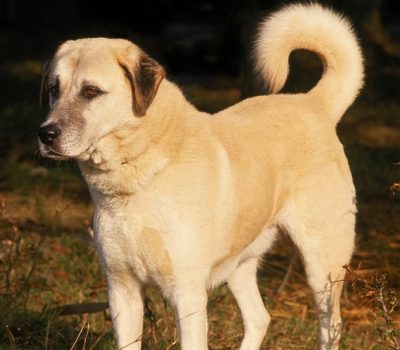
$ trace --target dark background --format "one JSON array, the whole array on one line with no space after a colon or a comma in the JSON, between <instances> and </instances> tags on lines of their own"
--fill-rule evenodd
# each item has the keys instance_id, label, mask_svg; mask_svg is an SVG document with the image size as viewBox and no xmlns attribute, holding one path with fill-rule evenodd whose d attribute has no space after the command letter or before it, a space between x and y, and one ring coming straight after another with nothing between
<instances>
[{"instance_id":1,"label":"dark background","mask_svg":"<svg viewBox=\"0 0 400 350\"><path fill-rule=\"evenodd\" d=\"M290 1L264 0L203 0L164 0L130 1L115 0L106 2L85 0L58 1L54 0L1 0L0 5L1 45L1 59L6 61L29 57L33 59L44 60L50 57L59 44L66 39L97 36L116 37L131 39L164 64L172 75L219 75L233 77L239 76L243 71L254 31L261 17L280 7ZM367 70L375 74L384 66L394 64L399 61L400 23L400 2L396 0L325 0L319 2L327 5L349 17L355 25L368 59ZM391 97L398 93L385 84Z\"/></svg>"}]
</instances>

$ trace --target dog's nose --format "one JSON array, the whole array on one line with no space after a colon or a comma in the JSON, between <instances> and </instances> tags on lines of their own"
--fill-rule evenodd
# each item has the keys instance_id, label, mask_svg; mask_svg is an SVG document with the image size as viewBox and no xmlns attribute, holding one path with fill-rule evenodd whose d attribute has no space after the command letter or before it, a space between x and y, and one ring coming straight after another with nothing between
<instances>
[{"instance_id":1,"label":"dog's nose","mask_svg":"<svg viewBox=\"0 0 400 350\"><path fill-rule=\"evenodd\" d=\"M54 123L53 123L48 124L48 125L40 127L38 133L40 141L44 144L49 145L53 144L54 140L60 135L61 131L59 127Z\"/></svg>"}]
</instances>

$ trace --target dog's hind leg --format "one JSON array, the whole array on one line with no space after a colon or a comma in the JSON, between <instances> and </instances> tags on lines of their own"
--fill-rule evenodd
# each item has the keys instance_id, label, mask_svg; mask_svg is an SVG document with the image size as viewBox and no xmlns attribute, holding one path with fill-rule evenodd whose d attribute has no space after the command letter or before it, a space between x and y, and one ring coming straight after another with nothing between
<instances>
[{"instance_id":1,"label":"dog's hind leg","mask_svg":"<svg viewBox=\"0 0 400 350\"><path fill-rule=\"evenodd\" d=\"M302 254L309 285L312 289L318 312L319 328L319 350L338 350L341 332L340 299L345 271L343 266L349 263L354 247L355 208L353 196L353 192L343 190L344 182L342 187L333 185L332 190L316 186L298 194L293 204L286 211L284 215L283 224Z\"/></svg>"},{"instance_id":2,"label":"dog's hind leg","mask_svg":"<svg viewBox=\"0 0 400 350\"><path fill-rule=\"evenodd\" d=\"M343 264L348 263L348 259L342 261L338 260L335 264L324 264L319 253L312 248L303 246L299 249L303 252L305 267L309 284L312 289L318 313L319 329L318 341L320 350L329 350L338 349L341 335L340 295L341 296L344 274Z\"/></svg>"},{"instance_id":3,"label":"dog's hind leg","mask_svg":"<svg viewBox=\"0 0 400 350\"><path fill-rule=\"evenodd\" d=\"M260 294L257 283L257 258L252 258L240 264L232 274L228 280L228 285L238 304L242 315L245 331L244 338L241 345L240 350L258 350L260 347L264 338L271 318L265 307Z\"/></svg>"}]
</instances>

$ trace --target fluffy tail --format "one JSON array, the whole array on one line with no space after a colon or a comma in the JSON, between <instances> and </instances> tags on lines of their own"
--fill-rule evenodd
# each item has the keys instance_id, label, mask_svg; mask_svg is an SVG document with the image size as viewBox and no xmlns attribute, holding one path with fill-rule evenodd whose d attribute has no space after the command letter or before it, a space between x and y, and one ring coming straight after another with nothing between
<instances>
[{"instance_id":1,"label":"fluffy tail","mask_svg":"<svg viewBox=\"0 0 400 350\"><path fill-rule=\"evenodd\" d=\"M345 19L332 11L317 4L292 4L266 18L261 24L255 45L255 51L256 69L262 74L268 85L271 92L276 94L283 86L289 73L288 59L291 52L297 49L303 49L311 51L317 54L323 62L323 73L322 77L315 87L306 94L320 102L321 108L337 123L348 107L352 104L363 84L363 60L361 51L350 23Z\"/></svg>"}]
</instances>

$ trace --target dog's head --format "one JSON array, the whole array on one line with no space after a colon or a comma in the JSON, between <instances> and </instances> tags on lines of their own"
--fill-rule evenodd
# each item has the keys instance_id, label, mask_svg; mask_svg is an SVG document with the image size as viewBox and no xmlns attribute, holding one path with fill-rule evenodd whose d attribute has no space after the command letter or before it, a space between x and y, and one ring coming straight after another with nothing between
<instances>
[{"instance_id":1,"label":"dog's head","mask_svg":"<svg viewBox=\"0 0 400 350\"><path fill-rule=\"evenodd\" d=\"M39 127L39 146L42 156L58 159L74 158L79 159L84 154L88 154L96 147L96 143L108 134L127 124L139 126L143 117L156 95L159 86L165 75L164 69L135 45L126 40L118 39L92 38L66 42L60 46L53 59L45 64L43 70L41 97L41 103L48 99L50 110L45 122Z\"/></svg>"}]
</instances>

